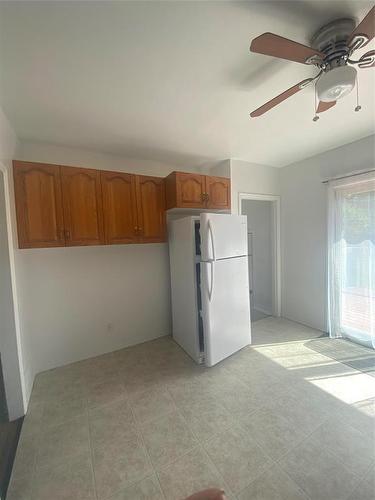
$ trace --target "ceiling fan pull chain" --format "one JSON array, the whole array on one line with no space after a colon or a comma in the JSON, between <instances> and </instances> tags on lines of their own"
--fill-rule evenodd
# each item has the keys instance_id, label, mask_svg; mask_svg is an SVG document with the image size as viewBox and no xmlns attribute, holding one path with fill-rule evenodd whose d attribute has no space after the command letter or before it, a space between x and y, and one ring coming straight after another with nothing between
<instances>
[{"instance_id":1,"label":"ceiling fan pull chain","mask_svg":"<svg viewBox=\"0 0 375 500\"><path fill-rule=\"evenodd\" d=\"M318 116L316 112L317 110L317 96L316 85L314 85L314 112L315 114L312 121L315 122L317 122L318 121L320 117Z\"/></svg>"},{"instance_id":2,"label":"ceiling fan pull chain","mask_svg":"<svg viewBox=\"0 0 375 500\"><path fill-rule=\"evenodd\" d=\"M356 79L356 104L355 111L357 112L361 110L361 105L359 103L359 85L358 74L357 72Z\"/></svg>"}]
</instances>

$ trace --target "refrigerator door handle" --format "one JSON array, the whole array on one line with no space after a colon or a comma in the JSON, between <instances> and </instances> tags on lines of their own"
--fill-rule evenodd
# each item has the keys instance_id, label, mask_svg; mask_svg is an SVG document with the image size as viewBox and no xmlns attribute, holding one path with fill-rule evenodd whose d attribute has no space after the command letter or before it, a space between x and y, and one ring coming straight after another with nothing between
<instances>
[{"instance_id":1,"label":"refrigerator door handle","mask_svg":"<svg viewBox=\"0 0 375 500\"><path fill-rule=\"evenodd\" d=\"M211 221L212 220L208 219L208 229L210 233L211 237L211 241L212 255L212 260L214 261L216 260L215 253L214 235Z\"/></svg>"},{"instance_id":2,"label":"refrigerator door handle","mask_svg":"<svg viewBox=\"0 0 375 500\"><path fill-rule=\"evenodd\" d=\"M209 300L211 303L212 293L213 295L214 281L214 262L212 261L210 261L210 268L211 274L210 287L208 293Z\"/></svg>"}]
</instances>

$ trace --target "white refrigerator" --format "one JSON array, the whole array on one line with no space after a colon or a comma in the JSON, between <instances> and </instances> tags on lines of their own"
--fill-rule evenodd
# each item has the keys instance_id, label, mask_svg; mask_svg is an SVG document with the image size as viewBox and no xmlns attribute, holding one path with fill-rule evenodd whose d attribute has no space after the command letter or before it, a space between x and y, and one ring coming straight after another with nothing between
<instances>
[{"instance_id":1,"label":"white refrigerator","mask_svg":"<svg viewBox=\"0 0 375 500\"><path fill-rule=\"evenodd\" d=\"M247 228L247 217L243 216L220 214L203 213L199 216L187 217L171 221L169 225L169 245L171 280L173 333L174 340L198 363L204 363L208 366L214 365L251 343L251 334L248 267Z\"/></svg>"}]
</instances>

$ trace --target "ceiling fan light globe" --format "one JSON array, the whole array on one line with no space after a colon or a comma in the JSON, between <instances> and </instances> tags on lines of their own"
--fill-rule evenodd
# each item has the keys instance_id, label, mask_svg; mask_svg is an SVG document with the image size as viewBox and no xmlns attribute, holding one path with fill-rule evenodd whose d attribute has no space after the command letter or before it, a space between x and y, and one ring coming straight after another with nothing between
<instances>
[{"instance_id":1,"label":"ceiling fan light globe","mask_svg":"<svg viewBox=\"0 0 375 500\"><path fill-rule=\"evenodd\" d=\"M339 66L323 74L317 83L316 88L319 100L325 102L337 101L350 93L353 89L355 85L357 72L355 68L351 66Z\"/></svg>"}]
</instances>

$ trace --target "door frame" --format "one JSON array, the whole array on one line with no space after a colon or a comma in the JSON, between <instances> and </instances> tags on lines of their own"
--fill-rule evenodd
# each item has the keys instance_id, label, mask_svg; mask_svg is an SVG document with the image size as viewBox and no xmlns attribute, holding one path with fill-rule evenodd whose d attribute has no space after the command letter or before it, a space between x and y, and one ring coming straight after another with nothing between
<instances>
[{"instance_id":1,"label":"door frame","mask_svg":"<svg viewBox=\"0 0 375 500\"><path fill-rule=\"evenodd\" d=\"M12 220L15 220L15 209L14 198L12 194L13 178L12 171L9 169L0 161L0 172L2 172L5 203L6 234L8 245L9 269L10 267L11 291L13 306L14 327L15 343L16 349L10 349L8 353L18 360L14 365L12 370L6 370L3 363L3 370L5 390L6 394L9 393L7 380L14 379L15 376L19 378L19 387L18 394L13 399L13 403L8 409L9 419L13 420L25 415L28 404L23 361L23 356L21 338L21 333L16 283L15 258L15 244L17 240L17 236L13 232Z\"/></svg>"},{"instance_id":2,"label":"door frame","mask_svg":"<svg viewBox=\"0 0 375 500\"><path fill-rule=\"evenodd\" d=\"M275 195L248 193L239 192L238 197L238 213L242 216L242 201L250 200L257 201L268 201L272 202L273 212L273 231L274 235L273 240L273 262L274 268L273 291L274 314L277 318L281 316L281 248L280 225L280 196Z\"/></svg>"}]
</instances>

